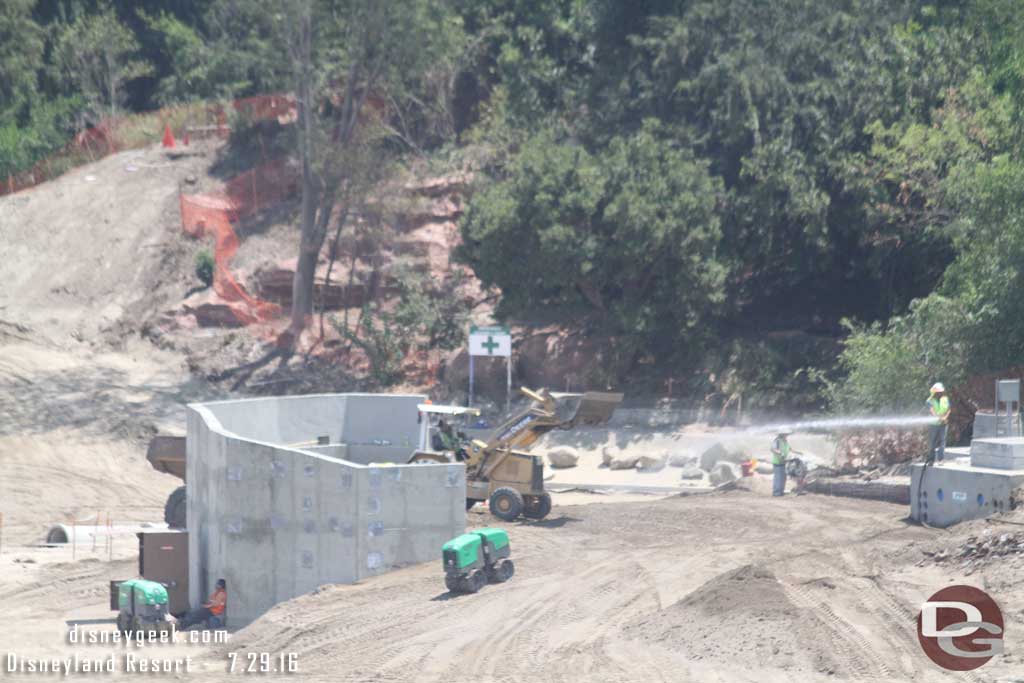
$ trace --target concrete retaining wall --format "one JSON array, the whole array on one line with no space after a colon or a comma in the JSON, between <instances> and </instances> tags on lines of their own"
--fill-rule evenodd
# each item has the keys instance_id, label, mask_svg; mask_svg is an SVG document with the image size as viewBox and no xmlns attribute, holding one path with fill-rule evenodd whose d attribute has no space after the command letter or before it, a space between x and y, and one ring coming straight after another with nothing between
<instances>
[{"instance_id":1,"label":"concrete retaining wall","mask_svg":"<svg viewBox=\"0 0 1024 683\"><path fill-rule=\"evenodd\" d=\"M274 605L328 583L347 583L400 566L438 559L442 543L465 530L465 481L463 465L416 465L366 466L337 456L369 462L404 462L413 451L418 430L415 407L424 397L356 394L256 399L188 405L188 527L190 531L190 601L194 606L204 600L220 577L227 579L229 596L228 621L231 629L247 624ZM313 441L326 434L336 444L303 448L287 445Z\"/></svg>"},{"instance_id":2,"label":"concrete retaining wall","mask_svg":"<svg viewBox=\"0 0 1024 683\"><path fill-rule=\"evenodd\" d=\"M979 410L975 414L973 425L973 439L1020 436L1021 430L1019 416L1015 414L1011 415L1004 414L998 417L991 411L983 411Z\"/></svg>"},{"instance_id":3,"label":"concrete retaining wall","mask_svg":"<svg viewBox=\"0 0 1024 683\"><path fill-rule=\"evenodd\" d=\"M938 466L925 467L922 463L914 465L911 470L911 518L936 527L946 527L964 520L981 518L1011 509L1012 491L1024 484L1024 470L1003 470L977 467L962 463L956 462Z\"/></svg>"}]
</instances>

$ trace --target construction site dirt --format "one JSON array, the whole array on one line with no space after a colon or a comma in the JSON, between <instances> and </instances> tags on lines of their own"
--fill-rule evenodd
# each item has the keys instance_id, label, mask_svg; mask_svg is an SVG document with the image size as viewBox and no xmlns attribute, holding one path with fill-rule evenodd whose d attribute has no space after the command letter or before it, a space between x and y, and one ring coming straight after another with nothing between
<instances>
[{"instance_id":1,"label":"construction site dirt","mask_svg":"<svg viewBox=\"0 0 1024 683\"><path fill-rule=\"evenodd\" d=\"M700 458L727 435L698 424L684 428L615 426L562 433L537 448L572 447L580 457L576 467L546 471L555 506L543 520L501 523L481 504L466 512L467 530L499 525L509 533L515 577L463 596L447 591L440 557L344 585L330 584L276 605L242 629L229 624L227 643L191 640L132 654L191 663L182 680L227 680L234 661L268 663L271 681L293 666L304 681L696 681L781 683L812 681L1020 681L1024 666L1018 635L1024 632L1024 554L1019 550L1021 509L939 530L909 521L906 504L813 494L770 497L770 474L754 474L715 491ZM53 524L121 525L162 522L165 499L182 481L153 469L145 459L145 443L164 428L184 425L185 403L223 398L230 392L195 370L206 347L221 349L216 365L222 367L259 358L258 339L241 330L171 328L163 337L152 330L190 292L189 270L198 247L181 234L178 182L209 164L189 156L173 165L153 149L117 155L23 194L0 198L0 280L0 473L0 679L9 654L22 659L124 656L124 647L68 642L71 629L112 632L116 627L109 603L111 581L137 576L139 543L133 534L73 544L45 545L46 531ZM922 603L940 589L960 582L983 588L999 603L1007 628L1007 652L974 673L955 673L938 668L921 652L916 623ZM688 449L688 465L616 470L601 459L676 455ZM745 451L766 460L769 436L744 434ZM822 443L796 433L793 446L828 460ZM104 198L121 185L140 199L134 208ZM681 496L691 469L700 483ZM61 265L75 257L88 264L73 270ZM110 679L82 672L71 680ZM238 263L254 258L243 245Z\"/></svg>"},{"instance_id":2,"label":"construction site dirt","mask_svg":"<svg viewBox=\"0 0 1024 683\"><path fill-rule=\"evenodd\" d=\"M229 653L293 654L298 669L308 680L482 681L725 681L948 680L1011 681L1023 664L1014 650L973 675L942 672L921 655L914 627L920 603L940 587L965 581L970 568L932 560L942 549L1006 524L978 521L950 534L906 523L904 507L881 502L808 495L777 500L749 491L738 491L613 504L587 504L587 493L561 494L548 520L508 525L517 564L516 578L473 595L451 595L443 585L439 562L408 567L353 585L327 586L276 607L220 645L181 644L160 650L162 656L192 656L192 675L203 680L227 679ZM20 626L3 632L0 649L26 656L68 656L74 650L64 635L74 625L110 630L105 581L132 572L126 543L112 561L85 550L71 563L68 549L8 549L0 558L0 598L6 621ZM969 581L983 585L1000 603L1011 633L1024 625L1021 555L986 564ZM483 510L469 513L470 528L493 525L493 518Z\"/></svg>"}]
</instances>

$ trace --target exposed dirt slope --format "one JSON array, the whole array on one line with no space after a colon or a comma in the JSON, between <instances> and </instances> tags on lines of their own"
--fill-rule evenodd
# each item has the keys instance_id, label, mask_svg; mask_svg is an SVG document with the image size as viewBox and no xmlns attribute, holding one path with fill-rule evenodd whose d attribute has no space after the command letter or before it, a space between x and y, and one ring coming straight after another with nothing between
<instances>
[{"instance_id":1,"label":"exposed dirt slope","mask_svg":"<svg viewBox=\"0 0 1024 683\"><path fill-rule=\"evenodd\" d=\"M115 337L126 327L135 330L142 319L179 300L195 282L191 274L192 255L201 245L183 236L178 208L178 186L188 175L205 175L210 160L194 147L189 155L172 160L158 147L112 155L98 162L72 171L57 180L0 200L0 319L19 323L60 344L70 339L93 341L105 333Z\"/></svg>"},{"instance_id":2,"label":"exposed dirt slope","mask_svg":"<svg viewBox=\"0 0 1024 683\"><path fill-rule=\"evenodd\" d=\"M210 159L202 156L167 157L158 147L115 155L27 191L0 199L0 512L4 512L7 542L40 541L49 524L110 513L115 522L160 521L165 497L180 481L154 472L144 458L145 441L162 424L183 422L183 402L199 396L182 355L158 349L137 334L146 321L181 298L191 285L192 253L202 245L182 236L178 211L178 184L191 174L204 175Z\"/></svg>"}]
</instances>

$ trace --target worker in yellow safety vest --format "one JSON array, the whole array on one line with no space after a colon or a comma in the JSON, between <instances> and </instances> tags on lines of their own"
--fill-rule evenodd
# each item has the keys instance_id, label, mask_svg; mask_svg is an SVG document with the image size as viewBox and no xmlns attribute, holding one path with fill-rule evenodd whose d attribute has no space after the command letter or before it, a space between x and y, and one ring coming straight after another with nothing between
<instances>
[{"instance_id":1,"label":"worker in yellow safety vest","mask_svg":"<svg viewBox=\"0 0 1024 683\"><path fill-rule=\"evenodd\" d=\"M930 390L930 397L926 403L934 420L929 429L929 450L926 460L927 464L937 463L941 464L944 460L944 453L949 419L951 412L949 400L945 393L943 383L934 383Z\"/></svg>"},{"instance_id":2,"label":"worker in yellow safety vest","mask_svg":"<svg viewBox=\"0 0 1024 683\"><path fill-rule=\"evenodd\" d=\"M793 431L786 429L782 429L778 433L775 439L772 441L771 448L773 471L773 496L783 496L785 491L786 477L786 463L790 455L797 452L792 450L787 438Z\"/></svg>"}]
</instances>

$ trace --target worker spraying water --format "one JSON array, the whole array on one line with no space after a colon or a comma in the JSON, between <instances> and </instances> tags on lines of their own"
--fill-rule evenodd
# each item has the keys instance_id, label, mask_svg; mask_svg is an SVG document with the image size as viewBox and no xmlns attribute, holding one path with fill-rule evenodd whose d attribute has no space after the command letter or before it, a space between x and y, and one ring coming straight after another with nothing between
<instances>
[{"instance_id":1,"label":"worker spraying water","mask_svg":"<svg viewBox=\"0 0 1024 683\"><path fill-rule=\"evenodd\" d=\"M929 450L925 461L929 465L936 463L940 465L944 462L944 457L949 418L951 414L950 404L942 383L937 382L930 388L930 396L926 403L932 416L929 428Z\"/></svg>"},{"instance_id":2,"label":"worker spraying water","mask_svg":"<svg viewBox=\"0 0 1024 683\"><path fill-rule=\"evenodd\" d=\"M788 437L793 431L788 429L782 429L778 433L771 446L773 473L773 496L783 496L785 492L787 463L791 455L804 455L798 451L793 450L788 441Z\"/></svg>"}]
</instances>

